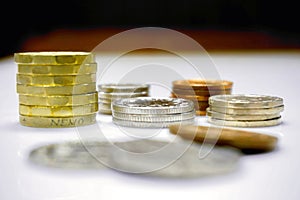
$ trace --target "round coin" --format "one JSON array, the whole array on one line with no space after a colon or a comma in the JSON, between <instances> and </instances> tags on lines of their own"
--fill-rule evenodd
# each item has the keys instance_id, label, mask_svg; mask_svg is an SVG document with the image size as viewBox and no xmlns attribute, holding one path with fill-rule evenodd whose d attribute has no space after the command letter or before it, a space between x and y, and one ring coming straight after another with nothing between
<instances>
[{"instance_id":1,"label":"round coin","mask_svg":"<svg viewBox=\"0 0 300 200\"><path fill-rule=\"evenodd\" d=\"M34 116L55 117L68 117L73 116L86 115L94 113L98 111L98 103L94 103L90 104L75 106L42 106L28 105L24 105L20 104L19 107L19 114L29 116Z\"/></svg>"},{"instance_id":2,"label":"round coin","mask_svg":"<svg viewBox=\"0 0 300 200\"><path fill-rule=\"evenodd\" d=\"M17 83L20 84L38 86L61 86L72 85L81 84L92 83L96 82L96 74L73 75L33 75L21 74L17 74Z\"/></svg>"},{"instance_id":3,"label":"round coin","mask_svg":"<svg viewBox=\"0 0 300 200\"><path fill-rule=\"evenodd\" d=\"M267 115L276 114L281 112L284 110L284 106L283 105L281 106L269 108L251 108L253 109L247 108L244 109L240 108L234 108L218 107L210 105L207 109L208 110L221 113L235 115Z\"/></svg>"},{"instance_id":4,"label":"round coin","mask_svg":"<svg viewBox=\"0 0 300 200\"><path fill-rule=\"evenodd\" d=\"M138 97L134 98L130 98L118 99L112 102L112 108L113 112L125 113L132 114L170 114L188 112L194 110L194 103L190 100L179 98L171 98L161 97L163 98L155 97Z\"/></svg>"},{"instance_id":5,"label":"round coin","mask_svg":"<svg viewBox=\"0 0 300 200\"><path fill-rule=\"evenodd\" d=\"M182 113L176 114L157 115L137 114L129 114L123 113L113 112L113 117L122 120L132 121L143 122L168 122L184 120L191 119L195 117L195 111L191 111L189 112Z\"/></svg>"},{"instance_id":6,"label":"round coin","mask_svg":"<svg viewBox=\"0 0 300 200\"><path fill-rule=\"evenodd\" d=\"M148 92L150 86L146 84L99 84L98 87L98 91L100 91L106 93L135 93Z\"/></svg>"},{"instance_id":7,"label":"round coin","mask_svg":"<svg viewBox=\"0 0 300 200\"><path fill-rule=\"evenodd\" d=\"M126 98L139 97L148 96L148 92L144 92L130 93L112 93L98 92L99 99L100 98L106 98L113 99L122 98Z\"/></svg>"},{"instance_id":8,"label":"round coin","mask_svg":"<svg viewBox=\"0 0 300 200\"><path fill-rule=\"evenodd\" d=\"M196 110L196 115L201 116L206 116L206 111Z\"/></svg>"},{"instance_id":9,"label":"round coin","mask_svg":"<svg viewBox=\"0 0 300 200\"><path fill-rule=\"evenodd\" d=\"M196 101L208 101L209 97L210 96L205 96L189 95L185 95L172 93L171 96L173 98L182 98L191 100Z\"/></svg>"},{"instance_id":10,"label":"round coin","mask_svg":"<svg viewBox=\"0 0 300 200\"><path fill-rule=\"evenodd\" d=\"M222 90L203 90L199 89L199 90L194 89L196 90L190 89L178 89L175 87L174 86L172 90L175 95L190 95L205 96L209 96L223 94L231 94L231 87L230 89Z\"/></svg>"},{"instance_id":11,"label":"round coin","mask_svg":"<svg viewBox=\"0 0 300 200\"><path fill-rule=\"evenodd\" d=\"M81 84L70 86L31 86L27 85L17 84L17 93L22 94L42 95L44 96L53 95L65 95L82 94L91 93L96 91L96 87L95 83L90 83L88 84Z\"/></svg>"},{"instance_id":12,"label":"round coin","mask_svg":"<svg viewBox=\"0 0 300 200\"><path fill-rule=\"evenodd\" d=\"M258 121L271 119L278 118L280 117L280 113L271 114L261 115L232 115L215 112L208 109L207 112L207 116L208 116L215 119L220 119L230 121Z\"/></svg>"},{"instance_id":13,"label":"round coin","mask_svg":"<svg viewBox=\"0 0 300 200\"><path fill-rule=\"evenodd\" d=\"M169 126L171 124L177 123L188 124L193 124L194 122L194 118L185 120L174 121L170 122L152 122L134 121L124 120L118 119L114 117L113 118L112 120L114 124L127 127L144 128L165 128Z\"/></svg>"},{"instance_id":14,"label":"round coin","mask_svg":"<svg viewBox=\"0 0 300 200\"><path fill-rule=\"evenodd\" d=\"M281 117L272 119L256 121L230 121L217 119L210 117L207 118L208 122L213 124L215 125L224 126L241 127L263 127L279 125L282 121L281 122Z\"/></svg>"},{"instance_id":15,"label":"round coin","mask_svg":"<svg viewBox=\"0 0 300 200\"><path fill-rule=\"evenodd\" d=\"M44 52L25 52L15 53L14 55L14 59L16 63L21 64L29 64L50 65L59 65L74 64L91 63L95 63L95 59L94 55L90 52L65 51L52 51L48 52L46 51Z\"/></svg>"},{"instance_id":16,"label":"round coin","mask_svg":"<svg viewBox=\"0 0 300 200\"><path fill-rule=\"evenodd\" d=\"M97 103L98 101L98 95L97 91L92 93L78 95L74 95L54 96L43 96L37 95L23 94L19 94L19 103L25 105L47 106L72 106L88 104L93 103Z\"/></svg>"},{"instance_id":17,"label":"round coin","mask_svg":"<svg viewBox=\"0 0 300 200\"><path fill-rule=\"evenodd\" d=\"M233 82L224 80L212 80L194 79L191 79L187 80L177 80L172 82L174 88L181 89L200 90L223 90L231 89L233 85Z\"/></svg>"},{"instance_id":18,"label":"round coin","mask_svg":"<svg viewBox=\"0 0 300 200\"><path fill-rule=\"evenodd\" d=\"M27 116L19 115L19 121L21 125L30 127L45 128L62 128L75 127L88 125L96 123L96 114L93 114L89 115L82 116L64 117L49 117L31 116Z\"/></svg>"},{"instance_id":19,"label":"round coin","mask_svg":"<svg viewBox=\"0 0 300 200\"><path fill-rule=\"evenodd\" d=\"M282 106L283 104L283 100L281 97L264 95L248 94L233 94L229 95L215 95L210 97L209 100L209 104L215 106L221 107L236 108L269 108L273 107Z\"/></svg>"},{"instance_id":20,"label":"round coin","mask_svg":"<svg viewBox=\"0 0 300 200\"><path fill-rule=\"evenodd\" d=\"M84 63L86 64L68 65L34 65L22 64L18 64L18 73L22 74L35 75L69 75L88 74L93 74L97 72L97 63Z\"/></svg>"}]
</instances>

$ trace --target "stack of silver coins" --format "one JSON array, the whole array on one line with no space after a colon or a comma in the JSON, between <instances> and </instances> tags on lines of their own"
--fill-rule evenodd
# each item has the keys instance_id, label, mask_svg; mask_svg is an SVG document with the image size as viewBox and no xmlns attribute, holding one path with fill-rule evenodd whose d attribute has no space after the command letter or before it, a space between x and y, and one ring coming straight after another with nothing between
<instances>
[{"instance_id":1,"label":"stack of silver coins","mask_svg":"<svg viewBox=\"0 0 300 200\"><path fill-rule=\"evenodd\" d=\"M275 96L262 95L250 94L233 94L229 95L217 95L209 97L209 106L207 109L208 122L216 125L238 127L257 127L274 126L279 124L282 122L280 113L284 110L283 98Z\"/></svg>"},{"instance_id":2,"label":"stack of silver coins","mask_svg":"<svg viewBox=\"0 0 300 200\"><path fill-rule=\"evenodd\" d=\"M104 114L112 114L111 105L112 102L117 99L128 98L141 97L145 97L149 96L149 93L150 85L146 84L133 84L129 83L119 84L113 84L109 83L107 84L99 84L98 87L98 91L99 113Z\"/></svg>"},{"instance_id":3,"label":"stack of silver coins","mask_svg":"<svg viewBox=\"0 0 300 200\"><path fill-rule=\"evenodd\" d=\"M117 125L130 127L145 128L163 128L167 127L171 124L176 123L194 123L195 114L195 110L193 101L185 99L179 98L171 98L145 97L138 97L134 98L130 98L118 99L112 102L112 109L113 123Z\"/></svg>"}]
</instances>

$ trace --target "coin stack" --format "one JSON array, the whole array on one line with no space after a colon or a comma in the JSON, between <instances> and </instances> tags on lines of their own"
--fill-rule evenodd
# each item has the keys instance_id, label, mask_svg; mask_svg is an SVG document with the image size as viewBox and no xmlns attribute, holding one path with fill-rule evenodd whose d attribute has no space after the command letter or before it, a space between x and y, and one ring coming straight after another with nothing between
<instances>
[{"instance_id":1,"label":"coin stack","mask_svg":"<svg viewBox=\"0 0 300 200\"><path fill-rule=\"evenodd\" d=\"M174 98L182 98L191 100L194 102L196 113L196 115L203 116L207 115L206 114L206 109L209 105L208 104L208 100L210 96L222 94L231 94L233 83L234 82L223 80L212 80L194 79L190 79L188 80L177 80L172 82L172 90L171 97Z\"/></svg>"},{"instance_id":2,"label":"coin stack","mask_svg":"<svg viewBox=\"0 0 300 200\"><path fill-rule=\"evenodd\" d=\"M17 89L19 96L19 120L21 125L32 127L53 128L74 127L92 124L96 122L96 116L98 109L98 93L96 89L96 80L97 64L94 55L89 52L80 52L56 51L54 52L29 52L15 53L14 57L18 67L18 71L16 75Z\"/></svg>"},{"instance_id":3,"label":"coin stack","mask_svg":"<svg viewBox=\"0 0 300 200\"><path fill-rule=\"evenodd\" d=\"M112 114L111 105L112 101L113 101L119 98L127 98L140 97L144 97L149 96L149 93L150 85L146 84L140 84L126 83L120 84L109 83L105 84L99 84L98 87L98 94L99 100L98 98L99 104L99 113L104 114Z\"/></svg>"},{"instance_id":4,"label":"coin stack","mask_svg":"<svg viewBox=\"0 0 300 200\"><path fill-rule=\"evenodd\" d=\"M264 95L248 94L233 94L229 95L219 95L213 96L209 98L209 106L207 109L208 122L217 125L225 126L242 127L259 127L272 126L277 125L281 123L281 113L284 109L283 100L281 97Z\"/></svg>"},{"instance_id":5,"label":"coin stack","mask_svg":"<svg viewBox=\"0 0 300 200\"><path fill-rule=\"evenodd\" d=\"M167 127L171 124L176 123L194 123L195 114L194 103L190 100L179 98L167 98L145 97L136 97L134 98L130 98L118 99L112 102L112 109L113 123L117 125L130 127L147 128L163 128Z\"/></svg>"}]
</instances>

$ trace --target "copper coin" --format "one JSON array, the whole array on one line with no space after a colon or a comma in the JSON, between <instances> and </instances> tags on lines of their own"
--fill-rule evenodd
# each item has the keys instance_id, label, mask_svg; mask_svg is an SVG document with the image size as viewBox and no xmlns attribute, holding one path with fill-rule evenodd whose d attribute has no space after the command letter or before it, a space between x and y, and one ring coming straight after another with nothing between
<instances>
[{"instance_id":1,"label":"copper coin","mask_svg":"<svg viewBox=\"0 0 300 200\"><path fill-rule=\"evenodd\" d=\"M233 82L224 80L214 80L196 79L190 79L186 80L177 80L172 82L174 88L175 87L178 89L188 89L193 90L191 89L198 90L209 90L207 91L214 90L222 90L231 89L233 84Z\"/></svg>"},{"instance_id":2,"label":"copper coin","mask_svg":"<svg viewBox=\"0 0 300 200\"><path fill-rule=\"evenodd\" d=\"M172 91L174 94L181 95L194 95L205 96L209 96L223 94L231 94L232 90L231 89L217 90L205 90L183 89L178 88L174 87L173 87Z\"/></svg>"}]
</instances>

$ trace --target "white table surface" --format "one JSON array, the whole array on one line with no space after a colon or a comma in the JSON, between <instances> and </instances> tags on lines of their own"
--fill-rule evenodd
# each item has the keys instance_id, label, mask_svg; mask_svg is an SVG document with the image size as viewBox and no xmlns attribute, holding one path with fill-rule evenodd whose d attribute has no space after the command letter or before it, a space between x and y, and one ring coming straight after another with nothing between
<instances>
[{"instance_id":1,"label":"white table surface","mask_svg":"<svg viewBox=\"0 0 300 200\"><path fill-rule=\"evenodd\" d=\"M54 142L60 142L79 139L75 128L57 129L43 129L26 127L19 124L18 119L18 96L16 92L16 80L17 66L11 57L0 59L0 75L1 99L0 110L1 114L0 127L0 200L25 200L100 199L152 199L226 199L231 200L238 199L300 199L300 177L299 173L300 165L300 145L299 104L300 56L300 52L253 52L233 53L211 53L210 55L221 77L234 82L232 93L257 94L268 94L283 97L285 109L282 113L283 123L279 126L254 129L279 137L278 150L269 153L241 156L240 165L237 171L226 175L188 180L153 179L142 176L132 176L111 170L56 170L35 168L27 163L27 156L30 151L37 146ZM120 69L124 65L130 65L134 59L146 60L150 57L140 55L139 57L120 61L116 69ZM154 86L151 96L160 96L167 95L164 89ZM172 58L149 56L159 61L166 60L175 66L179 63ZM98 120L102 120L113 126L110 116L99 115ZM201 123L206 124L206 117L198 117ZM117 75L106 79L102 81L114 81ZM121 73L122 70L115 70L110 73ZM103 58L100 54L99 67ZM164 136L168 137L168 133L164 132ZM116 133L116 139L120 133Z\"/></svg>"}]
</instances>

